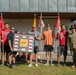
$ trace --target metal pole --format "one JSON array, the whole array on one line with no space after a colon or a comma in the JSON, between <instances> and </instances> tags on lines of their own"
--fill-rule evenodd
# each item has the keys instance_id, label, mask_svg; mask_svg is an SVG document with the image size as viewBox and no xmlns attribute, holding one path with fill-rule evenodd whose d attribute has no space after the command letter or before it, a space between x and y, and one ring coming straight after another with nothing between
<instances>
[{"instance_id":1,"label":"metal pole","mask_svg":"<svg viewBox=\"0 0 76 75\"><path fill-rule=\"evenodd\" d=\"M59 40L59 36L58 38L58 47L57 58L58 64L60 64L60 51ZM58 17L59 15L59 1L57 0L57 7Z\"/></svg>"}]
</instances>

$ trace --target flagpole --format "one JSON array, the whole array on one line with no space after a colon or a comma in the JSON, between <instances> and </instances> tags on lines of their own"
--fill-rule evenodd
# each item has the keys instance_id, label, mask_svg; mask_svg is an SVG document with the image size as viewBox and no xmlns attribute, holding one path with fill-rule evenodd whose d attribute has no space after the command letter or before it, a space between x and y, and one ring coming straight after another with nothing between
<instances>
[{"instance_id":1,"label":"flagpole","mask_svg":"<svg viewBox=\"0 0 76 75\"><path fill-rule=\"evenodd\" d=\"M40 42L40 49L41 55L40 53L41 60L41 64L42 62L42 39Z\"/></svg>"},{"instance_id":2,"label":"flagpole","mask_svg":"<svg viewBox=\"0 0 76 75\"><path fill-rule=\"evenodd\" d=\"M57 0L57 10L59 16L59 3L58 2L60 1Z\"/></svg>"},{"instance_id":3,"label":"flagpole","mask_svg":"<svg viewBox=\"0 0 76 75\"><path fill-rule=\"evenodd\" d=\"M41 61L40 61L42 64L42 39L40 42L40 51L41 53L40 52ZM40 26L40 34L42 34L42 28ZM39 16L42 16L42 12L41 15Z\"/></svg>"},{"instance_id":4,"label":"flagpole","mask_svg":"<svg viewBox=\"0 0 76 75\"><path fill-rule=\"evenodd\" d=\"M4 40L2 43L2 64L4 64ZM2 41L3 39L3 33L4 33L2 28Z\"/></svg>"},{"instance_id":5,"label":"flagpole","mask_svg":"<svg viewBox=\"0 0 76 75\"><path fill-rule=\"evenodd\" d=\"M57 51L57 60L59 65L60 64L60 46L59 46L59 36L58 36L58 51ZM59 16L59 4L58 3L59 1L57 0L57 10L58 10L58 16ZM58 35L59 35L59 34Z\"/></svg>"},{"instance_id":6,"label":"flagpole","mask_svg":"<svg viewBox=\"0 0 76 75\"><path fill-rule=\"evenodd\" d=\"M4 64L4 41L2 41L2 64ZM2 26L2 31L1 40L3 40L3 34L4 36L3 28ZM1 12L1 19L3 22L3 17L2 19L3 16Z\"/></svg>"},{"instance_id":7,"label":"flagpole","mask_svg":"<svg viewBox=\"0 0 76 75\"><path fill-rule=\"evenodd\" d=\"M40 53L41 51L40 56L41 60L40 61L42 64L42 40L40 40ZM42 34L42 26L41 25L42 13L40 15L40 22L39 20L40 24L40 34Z\"/></svg>"}]
</instances>

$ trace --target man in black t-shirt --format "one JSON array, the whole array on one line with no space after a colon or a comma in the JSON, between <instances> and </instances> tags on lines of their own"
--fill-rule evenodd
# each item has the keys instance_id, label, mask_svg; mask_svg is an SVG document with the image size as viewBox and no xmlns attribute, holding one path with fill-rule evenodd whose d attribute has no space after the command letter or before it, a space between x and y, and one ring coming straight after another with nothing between
<instances>
[{"instance_id":1,"label":"man in black t-shirt","mask_svg":"<svg viewBox=\"0 0 76 75\"><path fill-rule=\"evenodd\" d=\"M15 62L15 58L16 52L13 52L13 45L14 33L14 27L11 27L11 30L9 34L8 35L8 41L10 49L9 50L9 67L11 68L16 66ZM13 65L12 63L13 60Z\"/></svg>"}]
</instances>

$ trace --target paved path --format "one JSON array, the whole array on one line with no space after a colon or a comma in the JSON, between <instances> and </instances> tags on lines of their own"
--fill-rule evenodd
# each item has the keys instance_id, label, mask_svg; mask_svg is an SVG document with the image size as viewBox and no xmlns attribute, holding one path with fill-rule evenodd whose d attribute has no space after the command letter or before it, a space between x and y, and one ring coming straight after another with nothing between
<instances>
[{"instance_id":1,"label":"paved path","mask_svg":"<svg viewBox=\"0 0 76 75\"><path fill-rule=\"evenodd\" d=\"M73 60L72 61L72 57L69 51L68 53L66 62L67 61L68 62L72 62ZM57 53L53 53L53 61L57 61ZM45 52L42 52L42 59L45 60L47 58L45 56ZM63 54L60 58L61 61L63 61ZM38 52L39 56L41 55L40 51L39 54Z\"/></svg>"}]
</instances>

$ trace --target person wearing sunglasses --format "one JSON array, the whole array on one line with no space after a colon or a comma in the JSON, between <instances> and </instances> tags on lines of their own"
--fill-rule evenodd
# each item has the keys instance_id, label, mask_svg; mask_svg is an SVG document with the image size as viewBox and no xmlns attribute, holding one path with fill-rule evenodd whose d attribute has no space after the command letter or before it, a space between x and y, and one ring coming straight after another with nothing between
<instances>
[{"instance_id":1,"label":"person wearing sunglasses","mask_svg":"<svg viewBox=\"0 0 76 75\"><path fill-rule=\"evenodd\" d=\"M13 52L13 45L14 35L14 31L15 33L14 27L11 27L10 29L10 33L8 35L8 41L10 49L9 50L9 67L12 68L16 66L15 57L15 56L17 52ZM13 64L12 62L13 60Z\"/></svg>"},{"instance_id":2,"label":"person wearing sunglasses","mask_svg":"<svg viewBox=\"0 0 76 75\"><path fill-rule=\"evenodd\" d=\"M34 34L35 36L35 44L34 48L35 60L36 63L35 66L38 67L37 60L38 62L38 54L39 50L38 46L38 42L40 39L40 35L38 31L36 29L38 28L34 25L33 24L32 29L30 32L29 30L29 34ZM30 53L30 65L29 63L28 67L32 67L33 66L32 63L32 53Z\"/></svg>"}]
</instances>

